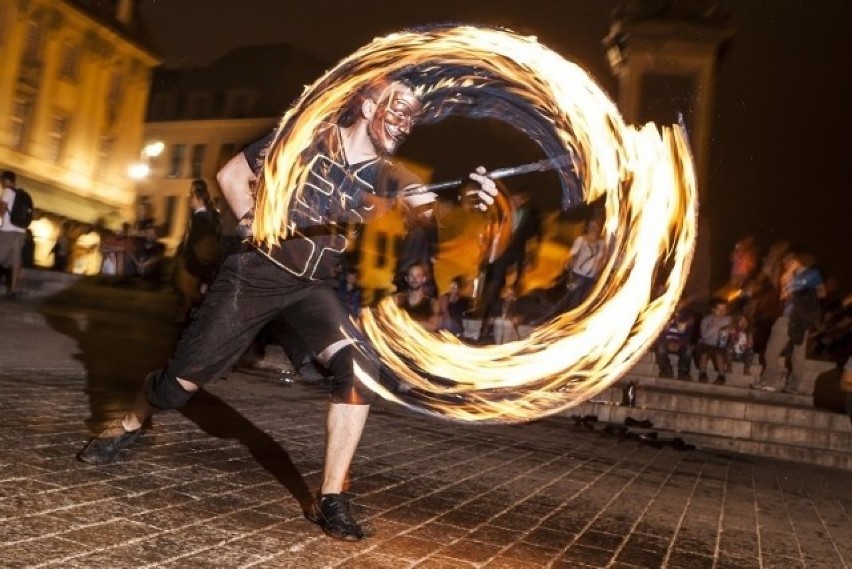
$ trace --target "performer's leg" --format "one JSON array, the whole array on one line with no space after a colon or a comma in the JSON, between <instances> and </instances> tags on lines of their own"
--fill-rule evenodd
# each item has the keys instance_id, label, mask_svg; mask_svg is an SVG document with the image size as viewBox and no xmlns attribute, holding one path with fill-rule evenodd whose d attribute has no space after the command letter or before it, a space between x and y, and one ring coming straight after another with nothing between
<instances>
[{"instance_id":1,"label":"performer's leg","mask_svg":"<svg viewBox=\"0 0 852 569\"><path fill-rule=\"evenodd\" d=\"M202 385L225 374L264 324L273 318L280 309L280 300L271 294L276 289L271 280L253 278L266 269L262 263L276 271L280 270L251 252L229 258L196 315L187 327L166 367L148 376L132 407L115 427L107 430L91 441L78 455L79 459L89 463L102 464L112 462L121 450L131 445L140 436L143 424L154 412L182 408Z\"/></svg>"},{"instance_id":2,"label":"performer's leg","mask_svg":"<svg viewBox=\"0 0 852 569\"><path fill-rule=\"evenodd\" d=\"M327 440L325 452L325 466L321 494L340 494L344 489L344 485L351 463L352 458L359 442L369 411L369 405L357 405L341 403L331 403L328 411L326 424L327 432Z\"/></svg>"},{"instance_id":3,"label":"performer's leg","mask_svg":"<svg viewBox=\"0 0 852 569\"><path fill-rule=\"evenodd\" d=\"M806 355L807 353L808 333L806 332L802 343L793 346L791 356L791 370L783 389L792 393L799 393L802 388L805 372Z\"/></svg>"},{"instance_id":4,"label":"performer's leg","mask_svg":"<svg viewBox=\"0 0 852 569\"><path fill-rule=\"evenodd\" d=\"M772 327L765 351L765 366L760 381L758 385L774 390L779 388L779 382L780 368L779 364L782 353L789 340L788 328L789 326L789 318L782 316L777 318Z\"/></svg>"},{"instance_id":5,"label":"performer's leg","mask_svg":"<svg viewBox=\"0 0 852 569\"><path fill-rule=\"evenodd\" d=\"M375 360L367 355L365 347L356 345L356 332L334 290L324 285L317 284L304 287L304 296L286 310L284 318L292 329L296 330L321 363L333 373L334 385L326 421L327 429L324 472L316 521L329 536L339 539L354 541L362 538L364 533L349 511L348 497L342 493L351 462L360 439L374 394L359 381L359 374L364 374L373 379L378 379L378 369Z\"/></svg>"}]
</instances>

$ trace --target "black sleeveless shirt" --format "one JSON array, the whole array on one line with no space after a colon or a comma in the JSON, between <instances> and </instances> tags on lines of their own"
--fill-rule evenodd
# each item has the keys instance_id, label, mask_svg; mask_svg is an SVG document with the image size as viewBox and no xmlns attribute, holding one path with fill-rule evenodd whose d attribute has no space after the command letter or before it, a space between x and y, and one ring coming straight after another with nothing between
<instances>
[{"instance_id":1,"label":"black sleeveless shirt","mask_svg":"<svg viewBox=\"0 0 852 569\"><path fill-rule=\"evenodd\" d=\"M389 198L407 186L419 184L420 180L401 165L382 158L376 158L356 164L349 164L345 156L340 129L337 125L329 124L320 128L312 154L307 161L308 173L301 193L295 193L291 203L289 225L291 232L289 236L271 248L261 246L260 251L281 268L297 276L310 280L335 279L335 268L348 245L347 226L353 223L356 227L371 217L373 208L365 203L364 192ZM258 174L265 155L275 136L270 135L246 147L244 154L247 161Z\"/></svg>"}]
</instances>

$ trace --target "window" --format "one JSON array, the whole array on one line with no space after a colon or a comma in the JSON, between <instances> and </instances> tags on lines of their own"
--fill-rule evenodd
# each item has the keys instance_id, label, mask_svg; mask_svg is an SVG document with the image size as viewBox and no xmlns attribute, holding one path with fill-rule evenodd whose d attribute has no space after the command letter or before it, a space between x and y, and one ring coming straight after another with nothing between
<instances>
[{"instance_id":1,"label":"window","mask_svg":"<svg viewBox=\"0 0 852 569\"><path fill-rule=\"evenodd\" d=\"M206 145L202 144L193 145L191 157L191 178L201 178L203 175L203 169L206 152Z\"/></svg>"},{"instance_id":2,"label":"window","mask_svg":"<svg viewBox=\"0 0 852 569\"><path fill-rule=\"evenodd\" d=\"M58 114L53 116L49 137L47 158L56 163L60 161L65 145L67 135L69 120L67 116Z\"/></svg>"},{"instance_id":3,"label":"window","mask_svg":"<svg viewBox=\"0 0 852 569\"><path fill-rule=\"evenodd\" d=\"M76 80L78 73L80 51L80 47L78 43L67 41L63 47L59 71L60 77L70 80Z\"/></svg>"},{"instance_id":4,"label":"window","mask_svg":"<svg viewBox=\"0 0 852 569\"><path fill-rule=\"evenodd\" d=\"M36 64L40 62L41 57L42 31L40 23L34 20L30 20L27 28L23 51L23 61L27 64Z\"/></svg>"},{"instance_id":5,"label":"window","mask_svg":"<svg viewBox=\"0 0 852 569\"><path fill-rule=\"evenodd\" d=\"M32 110L32 98L27 95L17 95L14 101L12 111L10 118L10 146L17 150L23 150L28 134L30 121Z\"/></svg>"},{"instance_id":6,"label":"window","mask_svg":"<svg viewBox=\"0 0 852 569\"><path fill-rule=\"evenodd\" d=\"M252 104L256 97L252 91L240 89L238 90L231 90L227 93L226 101L225 116L232 118L244 118L250 116Z\"/></svg>"},{"instance_id":7,"label":"window","mask_svg":"<svg viewBox=\"0 0 852 569\"><path fill-rule=\"evenodd\" d=\"M168 176L174 178L182 177L183 171L183 166L186 150L186 144L176 144L172 145L170 157Z\"/></svg>"},{"instance_id":8,"label":"window","mask_svg":"<svg viewBox=\"0 0 852 569\"><path fill-rule=\"evenodd\" d=\"M107 120L107 125L112 125L118 117L120 107L123 95L123 79L122 74L118 71L113 71L111 76L107 94L107 102L106 106Z\"/></svg>"},{"instance_id":9,"label":"window","mask_svg":"<svg viewBox=\"0 0 852 569\"><path fill-rule=\"evenodd\" d=\"M171 120L175 118L176 112L176 99L174 95L170 93L161 93L152 96L149 111L149 121L156 121Z\"/></svg>"},{"instance_id":10,"label":"window","mask_svg":"<svg viewBox=\"0 0 852 569\"><path fill-rule=\"evenodd\" d=\"M213 112L214 103L211 94L204 92L194 92L189 95L187 109L188 118L195 119L201 119L210 118Z\"/></svg>"},{"instance_id":11,"label":"window","mask_svg":"<svg viewBox=\"0 0 852 569\"><path fill-rule=\"evenodd\" d=\"M115 138L111 136L105 135L100 138L98 150L97 163L96 167L97 175L101 177L106 174L112 155L113 147L114 149Z\"/></svg>"}]
</instances>

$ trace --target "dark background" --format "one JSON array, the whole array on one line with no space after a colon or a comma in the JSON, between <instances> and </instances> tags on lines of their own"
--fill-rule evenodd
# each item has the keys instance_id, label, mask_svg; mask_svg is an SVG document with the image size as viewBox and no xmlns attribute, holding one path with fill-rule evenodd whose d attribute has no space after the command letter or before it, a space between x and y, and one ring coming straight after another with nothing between
<instances>
[{"instance_id":1,"label":"dark background","mask_svg":"<svg viewBox=\"0 0 852 569\"><path fill-rule=\"evenodd\" d=\"M731 12L730 22L736 33L719 64L708 197L702 205L710 215L713 232L714 283L719 283L727 277L729 252L737 238L753 233L764 248L778 239L790 239L794 247L814 253L826 277L838 277L842 291L852 289L852 229L848 219L852 213L852 165L849 138L852 123L852 82L849 78L852 43L847 27L852 18L852 3L847 0L742 0L719 3ZM238 45L289 43L333 63L378 36L412 25L451 21L505 26L521 33L537 36L541 42L585 68L615 100L618 86L607 65L601 39L607 34L616 0L502 0L403 2L380 0L357 2L266 0L143 0L140 9L153 42L169 68L204 65ZM466 149L424 157L417 152L426 146L414 136L403 151L436 167L436 178L478 162L495 168L512 159L499 149L490 152L487 141L494 138L493 126L482 125L481 132L468 132L463 140L454 135L454 147ZM427 135L433 138L450 131L437 130ZM672 100L673 111L683 104Z\"/></svg>"}]
</instances>

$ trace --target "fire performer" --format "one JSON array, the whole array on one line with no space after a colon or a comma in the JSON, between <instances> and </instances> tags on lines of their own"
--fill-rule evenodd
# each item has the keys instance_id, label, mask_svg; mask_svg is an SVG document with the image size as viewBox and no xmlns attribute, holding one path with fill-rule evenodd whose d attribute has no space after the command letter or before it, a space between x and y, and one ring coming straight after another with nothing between
<instances>
[{"instance_id":1,"label":"fire performer","mask_svg":"<svg viewBox=\"0 0 852 569\"><path fill-rule=\"evenodd\" d=\"M421 104L412 87L399 78L378 81L354 96L338 119L316 130L300 192L294 194L287 221L288 235L273 246L257 244L250 236L256 206L252 186L258 180L258 198L265 191L285 191L263 183L262 169L271 167L265 153L274 154L285 133L279 132L253 144L229 161L217 175L228 203L238 216L247 240L243 251L226 259L219 274L165 367L147 377L134 405L115 426L90 441L77 455L80 460L97 465L113 462L119 453L139 439L148 418L156 411L182 408L204 383L224 375L265 324L282 320L295 329L320 363L332 372L334 379L328 412L324 475L316 502L305 514L333 538L351 541L362 539L365 533L350 512L348 497L342 493L345 477L364 427L373 393L356 379L355 366L373 378L378 378L378 364L354 338L359 338L335 292L334 268L346 246L345 223L367 219L394 206L396 193L420 184L414 175L390 160L417 120ZM483 204L492 204L496 186L480 167L469 177L480 185L472 191ZM417 207L435 200L434 192L404 196L405 207Z\"/></svg>"}]
</instances>

